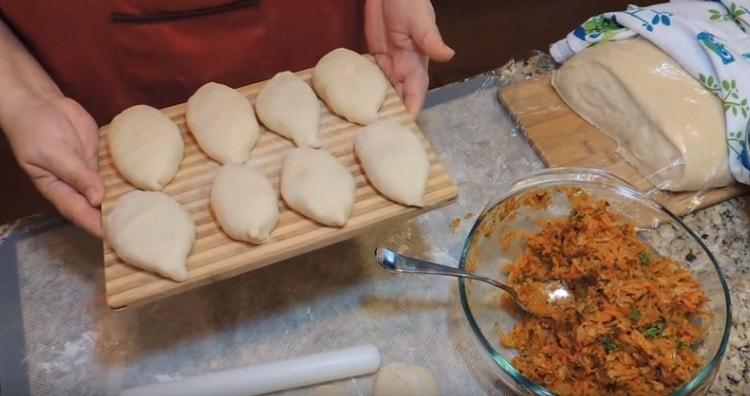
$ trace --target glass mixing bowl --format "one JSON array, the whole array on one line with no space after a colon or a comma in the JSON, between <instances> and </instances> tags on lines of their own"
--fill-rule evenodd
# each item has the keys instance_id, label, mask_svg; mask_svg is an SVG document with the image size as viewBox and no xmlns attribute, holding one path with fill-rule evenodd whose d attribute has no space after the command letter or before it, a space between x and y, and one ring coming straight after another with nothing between
<instances>
[{"instance_id":1,"label":"glass mixing bowl","mask_svg":"<svg viewBox=\"0 0 750 396\"><path fill-rule=\"evenodd\" d=\"M727 346L731 325L731 305L727 284L715 258L699 238L674 214L618 177L604 171L579 168L560 168L541 171L513 184L509 191L484 209L467 237L461 257L460 268L504 281L503 264L513 260L523 249L520 241L515 241L507 252L500 245L500 231L505 226L523 230L537 231L536 219L567 217L571 207L564 193L554 192L555 188L575 187L589 193L593 199L604 199L610 203L610 209L636 225L638 235L660 255L671 257L693 273L709 298L706 308L713 313L706 336L695 349L705 362L691 380L675 391L673 395L693 395L706 393L714 377ZM493 363L492 368L503 382L518 393L538 395L553 395L554 393L521 374L511 363L516 351L500 345L500 335L510 330L520 318L519 313L506 310L500 302L500 290L479 282L459 279L459 292L462 306L469 323L479 343ZM553 192L553 197L546 209L536 211L524 205L514 209L515 216L509 216L506 202L524 193L536 190Z\"/></svg>"}]
</instances>

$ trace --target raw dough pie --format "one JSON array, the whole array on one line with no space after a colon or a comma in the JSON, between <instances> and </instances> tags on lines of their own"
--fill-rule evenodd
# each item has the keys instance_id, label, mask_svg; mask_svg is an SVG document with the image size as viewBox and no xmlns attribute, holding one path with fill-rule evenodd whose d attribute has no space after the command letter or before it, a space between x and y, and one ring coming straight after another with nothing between
<instances>
[{"instance_id":1,"label":"raw dough pie","mask_svg":"<svg viewBox=\"0 0 750 396\"><path fill-rule=\"evenodd\" d=\"M332 226L344 226L350 216L354 201L356 185L352 174L335 158L325 151L308 148L297 148L289 150L284 160L281 176L281 193L286 203L294 210L322 224Z\"/></svg>"},{"instance_id":2,"label":"raw dough pie","mask_svg":"<svg viewBox=\"0 0 750 396\"><path fill-rule=\"evenodd\" d=\"M138 188L150 190L160 190L171 181L178 169L183 156L184 144L178 127L165 115L155 108L145 105L136 105L125 110L113 118L107 133L108 145L114 164L124 178Z\"/></svg>"},{"instance_id":3,"label":"raw dough pie","mask_svg":"<svg viewBox=\"0 0 750 396\"><path fill-rule=\"evenodd\" d=\"M192 248L195 238L195 229L194 224L187 211L175 200L168 195L161 192L148 192L136 190L128 193L119 198L114 207L108 215L104 223L106 234L116 254L124 261L135 266L158 273L176 281L183 281L187 279L186 259Z\"/></svg>"},{"instance_id":4,"label":"raw dough pie","mask_svg":"<svg viewBox=\"0 0 750 396\"><path fill-rule=\"evenodd\" d=\"M225 85L209 82L201 87L188 99L186 114L187 124L202 150L212 158L221 163L233 162L238 163L245 163L249 158L251 150L258 140L260 131L251 103L240 92Z\"/></svg>"},{"instance_id":5,"label":"raw dough pie","mask_svg":"<svg viewBox=\"0 0 750 396\"><path fill-rule=\"evenodd\" d=\"M411 131L394 120L376 121L367 126L357 135L355 143L355 151L370 182L385 196L404 205L417 206L424 206L424 198L430 167L426 151L420 139Z\"/></svg>"},{"instance_id":6,"label":"raw dough pie","mask_svg":"<svg viewBox=\"0 0 750 396\"><path fill-rule=\"evenodd\" d=\"M674 191L696 191L729 184L733 180L728 167L724 114L721 102L662 51L642 38L599 43L583 51L566 62L553 76L552 83L563 100L582 117L618 141L618 152L643 175L653 175L652 180L659 188Z\"/></svg>"},{"instance_id":7,"label":"raw dough pie","mask_svg":"<svg viewBox=\"0 0 750 396\"><path fill-rule=\"evenodd\" d=\"M259 118L266 127L279 134L294 141L298 147L320 147L318 136L320 112L318 99L310 86L295 74L287 71L276 74L258 94L256 102L256 110Z\"/></svg>"},{"instance_id":8,"label":"raw dough pie","mask_svg":"<svg viewBox=\"0 0 750 396\"><path fill-rule=\"evenodd\" d=\"M210 196L210 203L220 225L225 232L235 239L257 243L265 242L278 221L279 213L277 194L264 174L249 165L232 164L226 164L219 169L213 179Z\"/></svg>"},{"instance_id":9,"label":"raw dough pie","mask_svg":"<svg viewBox=\"0 0 750 396\"><path fill-rule=\"evenodd\" d=\"M378 66L371 60L353 51L342 48L338 48L323 56L316 65L313 74L312 79L315 90L332 111L352 122L364 125L372 122L377 118L377 114L385 99L389 85L385 76Z\"/></svg>"}]
</instances>

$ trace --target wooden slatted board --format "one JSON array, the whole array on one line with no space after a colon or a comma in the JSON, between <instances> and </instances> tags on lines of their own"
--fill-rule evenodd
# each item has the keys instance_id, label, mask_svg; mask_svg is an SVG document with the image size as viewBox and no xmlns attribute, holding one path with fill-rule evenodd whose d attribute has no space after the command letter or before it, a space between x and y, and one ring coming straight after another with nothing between
<instances>
[{"instance_id":1,"label":"wooden slatted board","mask_svg":"<svg viewBox=\"0 0 750 396\"><path fill-rule=\"evenodd\" d=\"M281 216L277 226L271 235L272 241L258 246L230 239L219 227L209 209L208 200L212 177L220 165L207 157L199 148L194 138L188 131L184 115L186 104L177 105L162 110L179 126L186 146L183 159L175 178L163 191L179 201L189 212L196 226L197 234L196 242L188 259L189 280L177 283L126 264L117 257L106 239L103 241L106 291L107 302L110 307L117 308L141 304L252 270L350 238L380 223L413 216L451 202L457 198L458 190L452 179L393 89L390 88L384 104L379 113L381 119L395 119L417 133L427 148L431 167L424 208L416 208L399 205L380 195L367 181L353 153L354 138L361 127L336 117L321 103L321 123L320 134L323 147L345 165L355 177L357 187L352 216L344 228L325 227L292 211L280 200ZM261 137L251 153L250 163L263 171L278 191L280 169L285 152L294 146L291 142L261 127ZM104 126L100 132L100 172L108 189L102 207L103 217L108 214L119 197L135 188L124 180L113 165L105 137L108 127ZM238 89L254 103L257 94L266 82L261 82ZM312 69L297 73L309 83Z\"/></svg>"},{"instance_id":2,"label":"wooden slatted board","mask_svg":"<svg viewBox=\"0 0 750 396\"><path fill-rule=\"evenodd\" d=\"M617 144L614 140L580 117L558 96L550 82L550 75L544 75L499 89L499 97L501 102L511 116L520 126L531 145L548 167L587 167L605 169L621 177L645 192L650 192L653 198L677 214L683 214L721 202L750 191L747 187L738 184L696 193L672 193L664 191L657 191L654 186L625 161L616 151Z\"/></svg>"}]
</instances>

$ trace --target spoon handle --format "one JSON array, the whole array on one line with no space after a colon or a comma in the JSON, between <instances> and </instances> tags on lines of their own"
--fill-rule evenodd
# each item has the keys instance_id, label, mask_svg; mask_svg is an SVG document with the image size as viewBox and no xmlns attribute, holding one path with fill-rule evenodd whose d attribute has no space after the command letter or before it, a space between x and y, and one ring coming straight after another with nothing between
<instances>
[{"instance_id":1,"label":"spoon handle","mask_svg":"<svg viewBox=\"0 0 750 396\"><path fill-rule=\"evenodd\" d=\"M492 279L451 267L419 259L402 255L392 250L382 247L378 247L375 252L376 257L379 264L386 269L394 272L441 275L472 279L488 283L494 286L502 289L510 293L515 297L516 293L511 287Z\"/></svg>"}]
</instances>

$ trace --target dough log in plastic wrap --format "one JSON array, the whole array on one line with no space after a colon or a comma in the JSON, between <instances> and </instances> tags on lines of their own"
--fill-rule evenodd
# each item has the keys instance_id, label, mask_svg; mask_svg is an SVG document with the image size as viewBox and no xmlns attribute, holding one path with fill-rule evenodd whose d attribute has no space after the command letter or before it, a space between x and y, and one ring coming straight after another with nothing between
<instances>
[{"instance_id":1,"label":"dough log in plastic wrap","mask_svg":"<svg viewBox=\"0 0 750 396\"><path fill-rule=\"evenodd\" d=\"M648 178L661 189L672 191L698 191L730 184L733 180L729 171L725 134L725 124L722 103L709 91L689 75L666 54L645 40L637 38L626 40L600 43L583 51L566 62L553 76L552 83L560 96L576 113L616 140L620 154L644 176Z\"/></svg>"}]
</instances>

